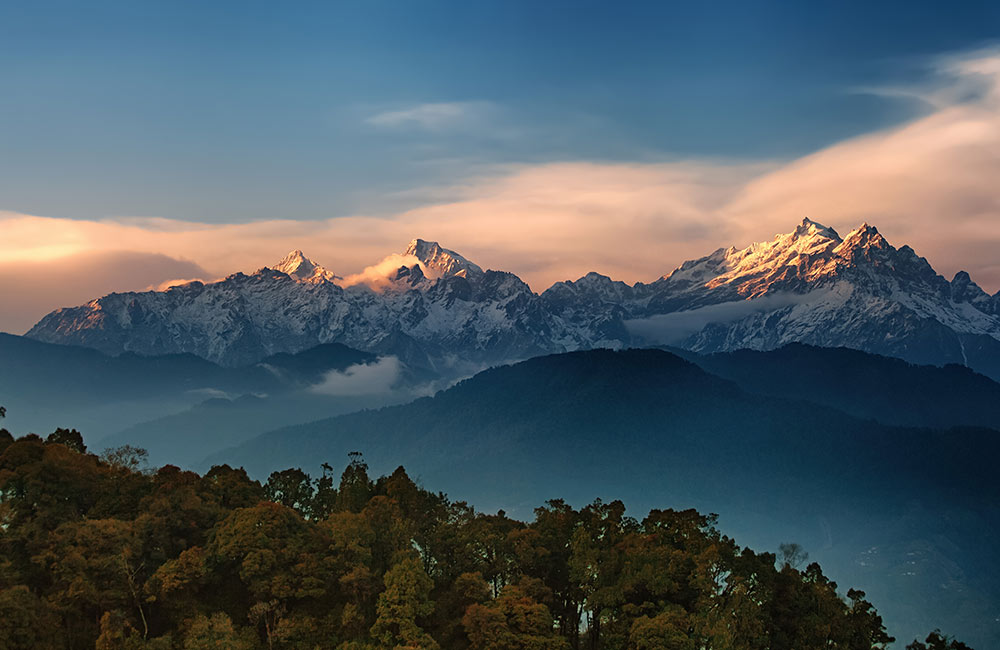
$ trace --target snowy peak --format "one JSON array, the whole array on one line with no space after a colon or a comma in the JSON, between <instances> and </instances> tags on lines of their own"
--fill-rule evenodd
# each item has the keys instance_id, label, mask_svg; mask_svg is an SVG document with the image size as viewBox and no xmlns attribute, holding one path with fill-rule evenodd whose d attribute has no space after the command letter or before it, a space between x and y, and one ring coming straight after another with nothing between
<instances>
[{"instance_id":1,"label":"snowy peak","mask_svg":"<svg viewBox=\"0 0 1000 650\"><path fill-rule=\"evenodd\" d=\"M282 272L300 281L313 282L333 281L337 276L333 272L329 271L306 257L301 250L296 249L288 254L274 266L273 270Z\"/></svg>"},{"instance_id":2,"label":"snowy peak","mask_svg":"<svg viewBox=\"0 0 1000 650\"><path fill-rule=\"evenodd\" d=\"M825 226L808 218L804 218L802 222L790 236L797 238L819 238L837 241L839 242L841 238L833 228Z\"/></svg>"},{"instance_id":3,"label":"snowy peak","mask_svg":"<svg viewBox=\"0 0 1000 650\"><path fill-rule=\"evenodd\" d=\"M806 218L792 233L776 235L772 241L755 243L744 249L720 251L724 258L719 260L720 250L704 260L713 262L712 267L721 272L704 285L711 290L725 285L732 285L742 297L748 298L760 295L776 284L786 284L793 280L810 280L829 273L833 250L843 242L835 230Z\"/></svg>"},{"instance_id":4,"label":"snowy peak","mask_svg":"<svg viewBox=\"0 0 1000 650\"><path fill-rule=\"evenodd\" d=\"M855 255L854 251L896 251L875 228L864 222L861 226L850 232L837 249L836 253L842 256L846 259L850 259Z\"/></svg>"},{"instance_id":5,"label":"snowy peak","mask_svg":"<svg viewBox=\"0 0 1000 650\"><path fill-rule=\"evenodd\" d=\"M470 278L480 276L484 273L480 267L453 251L443 248L436 242L419 239L413 239L402 255L416 257L423 265L428 274L437 277L444 277L457 276Z\"/></svg>"},{"instance_id":6,"label":"snowy peak","mask_svg":"<svg viewBox=\"0 0 1000 650\"><path fill-rule=\"evenodd\" d=\"M981 372L1000 377L1000 293L990 297L963 272L949 282L908 246L892 247L873 226L863 224L842 238L834 229L807 218L786 233L742 249L720 248L705 257L685 263L658 281L630 286L597 273L554 285L539 296L513 274L483 271L478 265L430 240L414 239L402 254L394 254L348 278L338 278L296 249L275 265L250 276L238 273L214 283L194 283L168 290L111 294L83 306L51 312L28 335L43 341L91 346L115 355L125 350L146 354L191 353L229 365L252 362L279 351L299 351L321 343L336 342L379 354L391 354L424 368L474 367L540 354L595 347L620 347L657 341L706 352L744 348L765 349L792 342L849 347L898 356L917 363L964 363Z\"/></svg>"}]
</instances>

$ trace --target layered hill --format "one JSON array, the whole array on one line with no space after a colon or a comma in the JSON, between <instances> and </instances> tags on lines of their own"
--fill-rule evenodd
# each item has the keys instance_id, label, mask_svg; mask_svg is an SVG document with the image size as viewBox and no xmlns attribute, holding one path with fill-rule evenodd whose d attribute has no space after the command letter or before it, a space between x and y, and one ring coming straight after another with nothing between
<instances>
[{"instance_id":1,"label":"layered hill","mask_svg":"<svg viewBox=\"0 0 1000 650\"><path fill-rule=\"evenodd\" d=\"M988 427L1000 431L1000 384L961 365L951 364L943 366L917 365L895 358L872 354L846 348L825 348L795 343L773 350L741 350L703 355L676 348L668 349L714 375L733 381L748 392L805 401L837 409L853 416L892 425L943 428L962 426Z\"/></svg>"},{"instance_id":2,"label":"layered hill","mask_svg":"<svg viewBox=\"0 0 1000 650\"><path fill-rule=\"evenodd\" d=\"M807 219L790 233L741 249L727 248L685 263L654 282L629 285L595 273L555 285L538 295L512 273L487 270L436 243L417 239L393 259L391 272L358 280L345 279L294 251L273 266L250 274L237 273L214 283L195 282L158 291L109 294L82 306L57 310L43 318L27 335L40 341L87 346L115 355L128 351L147 354L191 353L227 366L245 365L279 352L295 352L333 341L368 352L395 355L411 367L458 377L485 366L543 354L589 348L665 344L706 353L742 349L771 349L793 342L832 347L849 347L926 364L959 363L1000 379L1000 294L989 296L963 272L948 282L908 246L895 248L867 223L842 238L836 231Z\"/></svg>"},{"instance_id":3,"label":"layered hill","mask_svg":"<svg viewBox=\"0 0 1000 650\"><path fill-rule=\"evenodd\" d=\"M994 503L1000 492L993 465L1000 448L1000 432L966 427L943 430L892 427L811 401L756 394L663 350L594 351L540 357L512 366L490 369L435 396L406 405L352 414L273 431L208 459L204 467L221 462L244 466L260 477L275 469L296 465L313 472L323 460L337 461L360 450L376 472L404 463L414 475L451 493L465 493L476 506L519 512L540 499L559 494L581 503L596 497L629 499L641 507L654 502L696 507L720 514L725 525L762 547L775 548L783 541L799 541L843 583L857 584L880 598L892 632L904 638L930 622L991 647L1000 637L1000 628L988 623L1000 608L1000 594L981 571L999 569L991 551L1000 528Z\"/></svg>"},{"instance_id":4,"label":"layered hill","mask_svg":"<svg viewBox=\"0 0 1000 650\"><path fill-rule=\"evenodd\" d=\"M15 431L47 433L59 427L80 429L93 446L103 437L140 422L176 413L208 400L226 402L248 394L273 406L274 413L259 420L277 426L282 423L301 422L348 409L335 396L316 394L306 409L298 398L296 408L278 408L275 401L284 396L297 395L321 383L328 374L378 363L375 355L331 343L294 354L277 354L250 365L235 368L223 367L192 354L145 356L129 352L115 356L85 347L49 344L23 337L0 333L0 402L9 410L3 425ZM130 441L154 450L181 442L178 431L157 438L145 437ZM400 384L411 379L400 373ZM197 431L203 435L211 433L203 427ZM266 429L249 429L255 434Z\"/></svg>"}]
</instances>

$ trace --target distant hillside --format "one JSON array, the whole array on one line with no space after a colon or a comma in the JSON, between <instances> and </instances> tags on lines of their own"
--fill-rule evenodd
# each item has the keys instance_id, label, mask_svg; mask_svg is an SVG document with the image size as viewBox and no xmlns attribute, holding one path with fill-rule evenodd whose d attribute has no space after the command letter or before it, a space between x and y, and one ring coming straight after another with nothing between
<instances>
[{"instance_id":1,"label":"distant hillside","mask_svg":"<svg viewBox=\"0 0 1000 650\"><path fill-rule=\"evenodd\" d=\"M317 382L325 372L374 361L376 356L337 344L327 344L292 355L277 355L245 368L225 368L191 354L145 356L129 353L112 356L88 348L44 343L24 337L0 333L0 396L9 412L5 424L9 429L47 433L57 427L78 427L92 441L136 423L180 411L207 399L222 396L235 397L246 394L283 394Z\"/></svg>"},{"instance_id":2,"label":"distant hillside","mask_svg":"<svg viewBox=\"0 0 1000 650\"><path fill-rule=\"evenodd\" d=\"M180 412L137 423L101 439L95 447L104 448L127 444L148 449L150 463L155 466L171 464L184 468L195 467L208 454L237 445L273 429L356 411L409 401L414 396L409 390L402 390L368 395L341 396L323 395L308 391L299 391L267 396L244 395L235 399L215 398L195 405Z\"/></svg>"},{"instance_id":3,"label":"distant hillside","mask_svg":"<svg viewBox=\"0 0 1000 650\"><path fill-rule=\"evenodd\" d=\"M226 461L234 461L259 474L273 466L306 465L318 458L356 447L363 449L376 466L382 450L426 457L421 467L429 471L439 464L454 473L453 457L487 452L525 453L555 468L557 459L586 458L586 452L599 451L602 457L624 455L632 464L648 462L659 452L669 457L655 461L677 464L683 456L716 465L727 457L749 466L752 461L779 466L790 475L812 480L815 468L839 472L838 479L872 474L892 457L897 477L923 484L936 476L954 489L979 489L979 478L968 464L983 461L962 456L965 440L1000 440L1000 433L972 430L943 433L927 429L901 429L859 419L832 408L797 400L753 394L671 353L657 350L597 350L535 358L515 365L489 369L431 398L424 398L407 405L357 413L275 431L225 453ZM904 441L935 454L899 454ZM831 457L850 460L842 467L831 465ZM636 447L643 447L643 459L628 456Z\"/></svg>"},{"instance_id":4,"label":"distant hillside","mask_svg":"<svg viewBox=\"0 0 1000 650\"><path fill-rule=\"evenodd\" d=\"M825 348L795 343L770 351L744 350L703 355L675 348L668 350L696 364L708 372L735 382L746 391L759 394L797 399L836 408L854 416L896 425L941 428L957 426L981 426L1000 430L1000 384L963 366L952 364L942 367L911 364L902 360L845 348Z\"/></svg>"},{"instance_id":5,"label":"distant hillside","mask_svg":"<svg viewBox=\"0 0 1000 650\"><path fill-rule=\"evenodd\" d=\"M1000 493L994 470L1000 435L989 429L934 430L890 427L809 402L753 394L674 355L660 350L598 351L539 357L513 366L490 369L435 396L403 406L353 414L277 430L207 460L242 465L258 476L291 465L314 471L318 463L359 449L377 472L401 461L422 479L451 493L465 493L476 506L520 512L539 499L562 493L581 503L597 496L635 500L640 508L653 501L690 505L716 513L742 537L766 548L788 540L800 541L841 580L851 581L882 597L887 618L904 637L932 621L965 637L1000 640L1000 627L982 628L981 620L1000 607L1000 594L975 566L982 561L999 570L990 548L999 528L993 501ZM941 581L953 585L942 594Z\"/></svg>"}]
</instances>

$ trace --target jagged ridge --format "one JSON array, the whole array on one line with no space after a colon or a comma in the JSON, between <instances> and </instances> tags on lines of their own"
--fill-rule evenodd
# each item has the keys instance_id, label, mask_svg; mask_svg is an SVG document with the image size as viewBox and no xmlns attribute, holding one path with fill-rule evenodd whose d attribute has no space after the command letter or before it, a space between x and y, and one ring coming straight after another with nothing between
<instances>
[{"instance_id":1,"label":"jagged ridge","mask_svg":"<svg viewBox=\"0 0 1000 650\"><path fill-rule=\"evenodd\" d=\"M227 365L251 362L269 354L298 351L320 343L338 342L367 351L400 356L404 361L448 374L543 353L589 348L667 343L702 352L775 348L791 342L850 347L925 363L960 363L1000 378L1000 293L990 297L962 271L949 283L909 247L893 248L874 227L864 224L843 238L833 229L806 218L794 231L742 249L719 249L704 258L688 261L654 282L629 285L596 273L555 285L538 295L513 274L487 270L437 243L414 238L401 255L407 262L382 282L350 284L295 250L274 266L248 275L237 273L217 283L193 283L158 292L111 294L80 307L58 310L43 318L27 335L44 341L81 344L111 353L129 350L142 353L190 352Z\"/></svg>"}]
</instances>

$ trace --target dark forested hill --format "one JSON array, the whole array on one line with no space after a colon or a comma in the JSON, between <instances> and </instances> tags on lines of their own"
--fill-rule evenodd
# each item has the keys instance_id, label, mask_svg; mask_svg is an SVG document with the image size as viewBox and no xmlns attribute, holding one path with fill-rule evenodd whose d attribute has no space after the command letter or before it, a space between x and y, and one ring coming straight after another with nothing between
<instances>
[{"instance_id":1,"label":"dark forested hill","mask_svg":"<svg viewBox=\"0 0 1000 650\"><path fill-rule=\"evenodd\" d=\"M720 479L735 472L757 474L766 466L794 480L856 481L859 488L844 486L846 494L875 485L888 489L911 490L932 482L953 491L991 495L997 486L984 481L992 467L981 455L968 453L970 444L992 449L1000 443L1000 433L973 429L901 429L853 417L835 409L804 401L753 394L671 353L657 350L594 351L539 357L515 365L490 369L439 394L406 405L347 415L274 431L218 456L263 475L276 465L308 465L311 460L361 448L376 467L382 455L401 454L417 457L423 472L445 467L451 476L462 471L453 461L483 454L516 462L496 470L506 476L522 467L542 465L554 472L565 466L574 473L583 465L615 459L628 463L614 468L671 467L679 475L720 473ZM491 468L475 467L469 476L480 476ZM741 467L718 470L731 460ZM885 464L892 459L891 481Z\"/></svg>"},{"instance_id":2,"label":"dark forested hill","mask_svg":"<svg viewBox=\"0 0 1000 650\"><path fill-rule=\"evenodd\" d=\"M995 585L982 578L980 562L995 562L989 549L998 529L993 501L1000 491L993 472L1000 436L987 428L940 430L890 427L811 402L754 394L668 352L657 350L597 351L538 357L513 366L492 369L435 396L403 406L353 414L274 431L210 459L244 466L259 476L286 465L313 469L321 458L336 458L358 449L380 471L401 460L421 479L455 493L464 493L478 505L526 513L529 503L560 493L580 503L596 496L629 498L641 505L662 500L720 513L722 520L755 543L774 546L783 539L797 539L830 566L835 579L852 579L885 598L889 622L905 633L933 620L966 636L974 621L981 639L997 639L997 627L980 623L1000 602Z\"/></svg>"},{"instance_id":3,"label":"dark forested hill","mask_svg":"<svg viewBox=\"0 0 1000 650\"><path fill-rule=\"evenodd\" d=\"M797 399L833 407L859 417L896 425L944 428L955 426L982 426L1000 430L1000 384L961 365L934 366L914 365L900 359L872 354L846 348L826 348L794 343L771 351L744 350L704 355L674 348L668 350L693 362L708 372L735 382L746 391L759 394Z\"/></svg>"}]
</instances>

